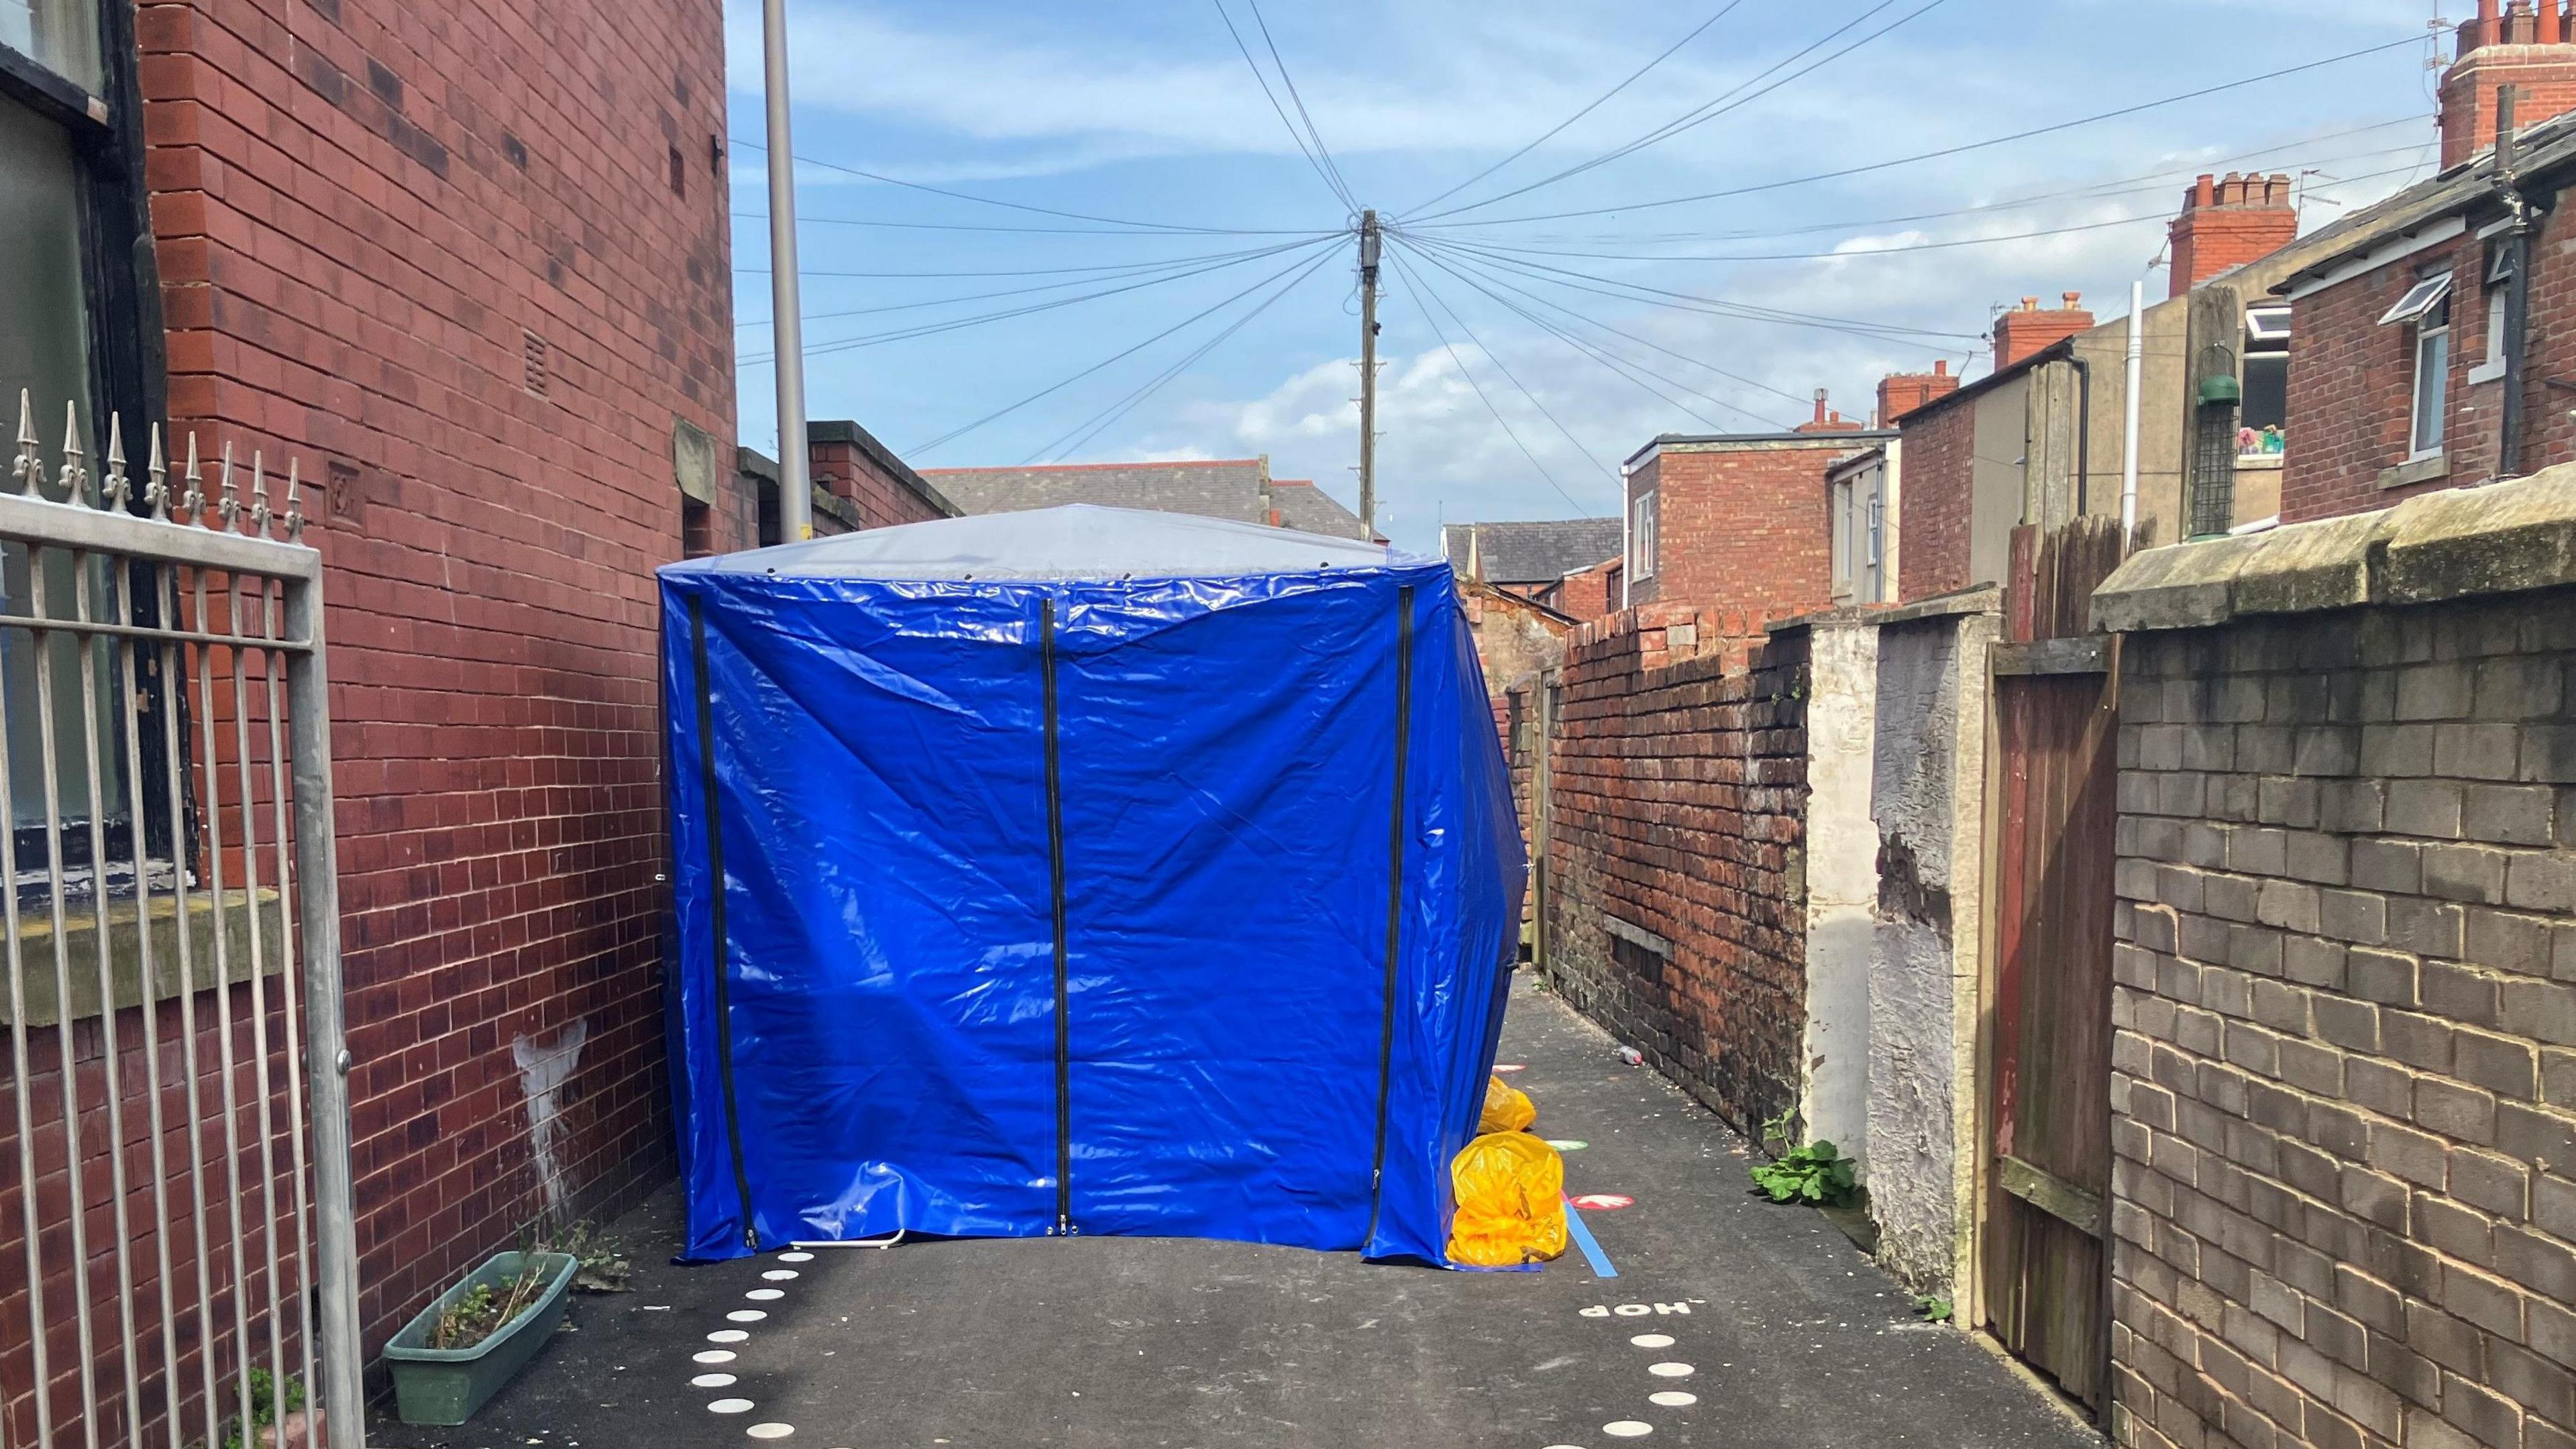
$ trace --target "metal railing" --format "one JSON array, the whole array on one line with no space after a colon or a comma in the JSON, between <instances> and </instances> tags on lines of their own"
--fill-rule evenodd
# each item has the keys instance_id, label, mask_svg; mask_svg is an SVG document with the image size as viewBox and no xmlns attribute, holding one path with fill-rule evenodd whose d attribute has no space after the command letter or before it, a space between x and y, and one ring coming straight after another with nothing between
<instances>
[{"instance_id":1,"label":"metal railing","mask_svg":"<svg viewBox=\"0 0 2576 1449\"><path fill-rule=\"evenodd\" d=\"M129 478L120 424L111 420L103 472L92 476L75 413L49 468L22 393L15 456L0 508L0 929L5 929L8 1109L0 1115L0 1264L22 1257L24 1285L0 1268L0 1449L225 1446L363 1449L363 1413L319 554L302 543L301 479L289 468L282 510L272 511L264 462L252 456L246 497L229 447L209 492L193 435L177 478L169 476L156 426L143 478Z\"/></svg>"}]
</instances>

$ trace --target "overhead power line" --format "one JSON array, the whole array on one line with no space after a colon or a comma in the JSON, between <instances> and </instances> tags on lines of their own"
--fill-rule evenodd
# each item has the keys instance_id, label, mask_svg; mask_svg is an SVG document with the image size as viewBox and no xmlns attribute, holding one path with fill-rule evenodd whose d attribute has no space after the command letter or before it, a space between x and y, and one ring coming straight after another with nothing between
<instances>
[{"instance_id":1,"label":"overhead power line","mask_svg":"<svg viewBox=\"0 0 2576 1449\"><path fill-rule=\"evenodd\" d=\"M1647 210L1755 194L1884 171L1964 154L2057 133L2236 90L2421 43L2420 37L2408 37L2252 76L2005 135L1871 163L1732 188L1656 200L1511 217L1448 221L1426 218L1406 223L1414 227L1457 227L1506 225Z\"/></svg>"},{"instance_id":2,"label":"overhead power line","mask_svg":"<svg viewBox=\"0 0 2576 1449\"><path fill-rule=\"evenodd\" d=\"M1399 252L1391 257L1398 274L1406 280L1424 319L1455 367L1505 434L1553 490L1580 514L1589 512L1587 506L1574 497L1529 447L1499 410L1450 342L1432 309L1429 290L1414 274Z\"/></svg>"},{"instance_id":3,"label":"overhead power line","mask_svg":"<svg viewBox=\"0 0 2576 1449\"><path fill-rule=\"evenodd\" d=\"M1578 122L1674 55L1741 5L1743 0L1730 1L1664 50L1567 118L1515 151L1455 185L1407 210L1417 212L1434 205L1478 182L1520 159Z\"/></svg>"},{"instance_id":4,"label":"overhead power line","mask_svg":"<svg viewBox=\"0 0 2576 1449\"><path fill-rule=\"evenodd\" d=\"M1223 0L1211 0L1247 66L1252 72L1263 94L1302 155L1328 189L1348 208L1357 209L1351 194L1334 171L1330 170L1289 115L1273 90L1266 74L1254 57Z\"/></svg>"},{"instance_id":5,"label":"overhead power line","mask_svg":"<svg viewBox=\"0 0 2576 1449\"><path fill-rule=\"evenodd\" d=\"M1203 263L1218 263L1274 255L1307 243L1293 242L1266 247L1197 255L1126 266L1095 275L1082 275L1063 281L862 308L804 313L807 322L866 316L1079 287L1121 276L1144 276L1160 272L1180 270ZM775 318L766 317L737 321L737 330L771 325Z\"/></svg>"},{"instance_id":6,"label":"overhead power line","mask_svg":"<svg viewBox=\"0 0 2576 1449\"><path fill-rule=\"evenodd\" d=\"M1314 259L1299 258L1288 266L1146 338L1104 358L1047 387L905 451L910 455L924 454L1070 386L1277 281L1282 280L1302 266L1312 268L1331 256L1327 252Z\"/></svg>"},{"instance_id":7,"label":"overhead power line","mask_svg":"<svg viewBox=\"0 0 2576 1449\"><path fill-rule=\"evenodd\" d=\"M1254 18L1276 67L1318 156L1340 196L1353 211L1361 209L1356 193L1348 183L1311 117L1270 31L1257 0L1244 0Z\"/></svg>"},{"instance_id":8,"label":"overhead power line","mask_svg":"<svg viewBox=\"0 0 2576 1449\"><path fill-rule=\"evenodd\" d=\"M1262 257L1319 248L1322 243L1311 241L1266 250L1255 255L1201 265L1183 271L1136 280L1089 293L985 313L809 345L803 349L807 358L949 332L1046 312L1225 270ZM769 359L773 354L749 354L740 365L749 365Z\"/></svg>"},{"instance_id":9,"label":"overhead power line","mask_svg":"<svg viewBox=\"0 0 2576 1449\"><path fill-rule=\"evenodd\" d=\"M1580 175L1697 127L1774 92L1812 72L1845 57L1948 2L1932 0L1878 30L1759 89L1748 88L1804 58L1889 8L1895 0L1883 0L1876 6L1715 99L1610 152L1517 188L1429 215L1425 221L1479 209Z\"/></svg>"},{"instance_id":10,"label":"overhead power line","mask_svg":"<svg viewBox=\"0 0 2576 1449\"><path fill-rule=\"evenodd\" d=\"M1074 212L969 193L894 177L852 166L800 154L792 158L799 164L815 166L885 184L979 204L1059 218L1162 232L1219 235L1274 235L1279 233L1257 230L1164 223ZM730 143L737 149L766 151L760 144L736 137Z\"/></svg>"},{"instance_id":11,"label":"overhead power line","mask_svg":"<svg viewBox=\"0 0 2576 1449\"><path fill-rule=\"evenodd\" d=\"M1115 236L1167 236L1175 234L1165 228L1145 226L1061 227L978 225L955 223L934 223L819 216L799 214L798 224L905 230L1031 235ZM1227 229L1222 235L1316 236L1332 234L1329 229L1277 230ZM766 212L732 211L733 219L766 221Z\"/></svg>"}]
</instances>

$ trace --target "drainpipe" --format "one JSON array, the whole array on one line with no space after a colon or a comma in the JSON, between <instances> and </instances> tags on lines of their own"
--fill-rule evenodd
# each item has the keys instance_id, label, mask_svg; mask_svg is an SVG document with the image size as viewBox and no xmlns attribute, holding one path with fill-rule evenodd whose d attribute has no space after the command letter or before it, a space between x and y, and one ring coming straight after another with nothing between
<instances>
[{"instance_id":1,"label":"drainpipe","mask_svg":"<svg viewBox=\"0 0 2576 1449\"><path fill-rule=\"evenodd\" d=\"M2143 314L2144 302L2144 281L2133 282L2132 303L2127 332L2124 451L2121 505L2121 525L2124 538L2136 529L2141 449L2142 372L2144 352Z\"/></svg>"},{"instance_id":2,"label":"drainpipe","mask_svg":"<svg viewBox=\"0 0 2576 1449\"><path fill-rule=\"evenodd\" d=\"M2078 504L2076 516L2080 518L2089 513L2089 491L2090 433L2093 389L2091 364L2070 347L2068 361L2077 374L2079 385L2079 412L2077 428L2076 453Z\"/></svg>"},{"instance_id":3,"label":"drainpipe","mask_svg":"<svg viewBox=\"0 0 2576 1449\"><path fill-rule=\"evenodd\" d=\"M2522 475L2525 362L2529 307L2530 238L2534 228L2534 210L2519 188L2515 121L2516 87L2499 87L2495 188L2511 219L2505 238L2510 275L2507 284L2500 445L2497 478L2510 478Z\"/></svg>"},{"instance_id":4,"label":"drainpipe","mask_svg":"<svg viewBox=\"0 0 2576 1449\"><path fill-rule=\"evenodd\" d=\"M1631 470L1623 465L1621 472L1622 494L1622 530L1620 608L1623 612L1631 606L1634 564L1632 530L1634 501L1630 491Z\"/></svg>"}]
</instances>

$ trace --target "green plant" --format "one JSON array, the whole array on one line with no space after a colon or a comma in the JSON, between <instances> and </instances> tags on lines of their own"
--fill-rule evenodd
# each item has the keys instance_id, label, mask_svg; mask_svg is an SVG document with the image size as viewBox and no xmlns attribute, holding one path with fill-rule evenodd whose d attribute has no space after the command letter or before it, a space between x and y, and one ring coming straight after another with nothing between
<instances>
[{"instance_id":1,"label":"green plant","mask_svg":"<svg viewBox=\"0 0 2576 1449\"><path fill-rule=\"evenodd\" d=\"M631 1292L632 1263L621 1241L608 1235L593 1222L584 1219L558 1234L543 1235L522 1246L524 1252L571 1255L579 1263L572 1286L578 1291L597 1294Z\"/></svg>"},{"instance_id":2,"label":"green plant","mask_svg":"<svg viewBox=\"0 0 2576 1449\"><path fill-rule=\"evenodd\" d=\"M1802 1202L1820 1206L1841 1206L1857 1195L1856 1162L1840 1154L1832 1142L1820 1139L1784 1152L1776 1161L1754 1166L1749 1172L1757 1187L1777 1203Z\"/></svg>"},{"instance_id":3,"label":"green plant","mask_svg":"<svg viewBox=\"0 0 2576 1449\"><path fill-rule=\"evenodd\" d=\"M444 1350L472 1348L512 1322L542 1296L547 1280L543 1257L527 1254L526 1266L496 1293L490 1284L476 1284L440 1312L429 1334L429 1348Z\"/></svg>"},{"instance_id":4,"label":"green plant","mask_svg":"<svg viewBox=\"0 0 2576 1449\"><path fill-rule=\"evenodd\" d=\"M292 1375L285 1377L283 1395L279 1393L277 1381L267 1370L255 1367L248 1370L250 1420L247 1432L238 1417L228 1423L223 1441L224 1449L243 1449L257 1437L257 1431L277 1424L281 1415L300 1412L305 1406L305 1387L300 1377Z\"/></svg>"},{"instance_id":5,"label":"green plant","mask_svg":"<svg viewBox=\"0 0 2576 1449\"><path fill-rule=\"evenodd\" d=\"M1765 1120L1760 1127L1760 1141L1765 1145L1777 1143L1783 1152L1796 1144L1799 1128L1796 1107L1790 1107Z\"/></svg>"},{"instance_id":6,"label":"green plant","mask_svg":"<svg viewBox=\"0 0 2576 1449\"><path fill-rule=\"evenodd\" d=\"M1923 1320L1930 1323L1946 1322L1952 1317L1953 1309L1952 1304L1944 1298L1929 1295L1916 1298L1914 1304L1916 1310Z\"/></svg>"}]
</instances>

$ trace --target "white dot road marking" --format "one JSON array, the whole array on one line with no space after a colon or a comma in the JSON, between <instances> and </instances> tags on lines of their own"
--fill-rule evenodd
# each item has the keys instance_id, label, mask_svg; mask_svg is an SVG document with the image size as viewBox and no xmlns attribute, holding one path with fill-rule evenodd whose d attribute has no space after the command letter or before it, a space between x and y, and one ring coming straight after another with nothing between
<instances>
[{"instance_id":1,"label":"white dot road marking","mask_svg":"<svg viewBox=\"0 0 2576 1449\"><path fill-rule=\"evenodd\" d=\"M770 1422L751 1425L746 1431L748 1436L757 1439L770 1440L788 1438L794 1433L793 1426L783 1423Z\"/></svg>"},{"instance_id":2,"label":"white dot road marking","mask_svg":"<svg viewBox=\"0 0 2576 1449\"><path fill-rule=\"evenodd\" d=\"M709 1373L697 1375L689 1382L693 1388L706 1389L715 1389L731 1387L738 1381L735 1375L728 1373Z\"/></svg>"},{"instance_id":3,"label":"white dot road marking","mask_svg":"<svg viewBox=\"0 0 2576 1449\"><path fill-rule=\"evenodd\" d=\"M752 1400L739 1398L722 1398L710 1402L707 1407L710 1412L727 1415L747 1412L755 1406Z\"/></svg>"},{"instance_id":4,"label":"white dot road marking","mask_svg":"<svg viewBox=\"0 0 2576 1449\"><path fill-rule=\"evenodd\" d=\"M744 1297L752 1301L774 1301L785 1297L784 1290L773 1288L759 1288L746 1291Z\"/></svg>"},{"instance_id":5,"label":"white dot road marking","mask_svg":"<svg viewBox=\"0 0 2576 1449\"><path fill-rule=\"evenodd\" d=\"M705 1365L729 1363L737 1359L737 1354L729 1350L706 1350L693 1354L693 1362Z\"/></svg>"},{"instance_id":6,"label":"white dot road marking","mask_svg":"<svg viewBox=\"0 0 2576 1449\"><path fill-rule=\"evenodd\" d=\"M1645 1422L1632 1420L1620 1420L1603 1425L1603 1432L1613 1437L1624 1438L1643 1437L1653 1432L1653 1426Z\"/></svg>"},{"instance_id":7,"label":"white dot road marking","mask_svg":"<svg viewBox=\"0 0 2576 1449\"><path fill-rule=\"evenodd\" d=\"M1692 1365L1672 1361L1650 1365L1649 1372L1657 1377L1676 1378L1687 1377L1695 1372Z\"/></svg>"},{"instance_id":8,"label":"white dot road marking","mask_svg":"<svg viewBox=\"0 0 2576 1449\"><path fill-rule=\"evenodd\" d=\"M777 1261L787 1263L804 1263L813 1261L815 1255L811 1252L801 1251L791 1251L777 1255Z\"/></svg>"},{"instance_id":9,"label":"white dot road marking","mask_svg":"<svg viewBox=\"0 0 2576 1449\"><path fill-rule=\"evenodd\" d=\"M764 1321L768 1315L765 1311L745 1309L732 1311L726 1314L727 1321L738 1323L754 1323Z\"/></svg>"},{"instance_id":10,"label":"white dot road marking","mask_svg":"<svg viewBox=\"0 0 2576 1449\"><path fill-rule=\"evenodd\" d=\"M796 1270L788 1269L775 1269L763 1272L761 1276L765 1280L773 1282L781 1282L795 1280L801 1276Z\"/></svg>"},{"instance_id":11,"label":"white dot road marking","mask_svg":"<svg viewBox=\"0 0 2576 1449\"><path fill-rule=\"evenodd\" d=\"M1649 1333L1632 1336L1629 1341L1633 1346L1649 1349L1659 1349L1671 1347L1676 1341L1672 1336L1658 1333Z\"/></svg>"},{"instance_id":12,"label":"white dot road marking","mask_svg":"<svg viewBox=\"0 0 2576 1449\"><path fill-rule=\"evenodd\" d=\"M748 1332L738 1329L724 1329L709 1333L706 1337L708 1342L722 1344L732 1344L746 1342L750 1336Z\"/></svg>"},{"instance_id":13,"label":"white dot road marking","mask_svg":"<svg viewBox=\"0 0 2576 1449\"><path fill-rule=\"evenodd\" d=\"M1661 1391L1649 1395L1649 1401L1657 1406L1674 1408L1691 1406L1698 1402L1697 1395L1680 1391Z\"/></svg>"}]
</instances>

